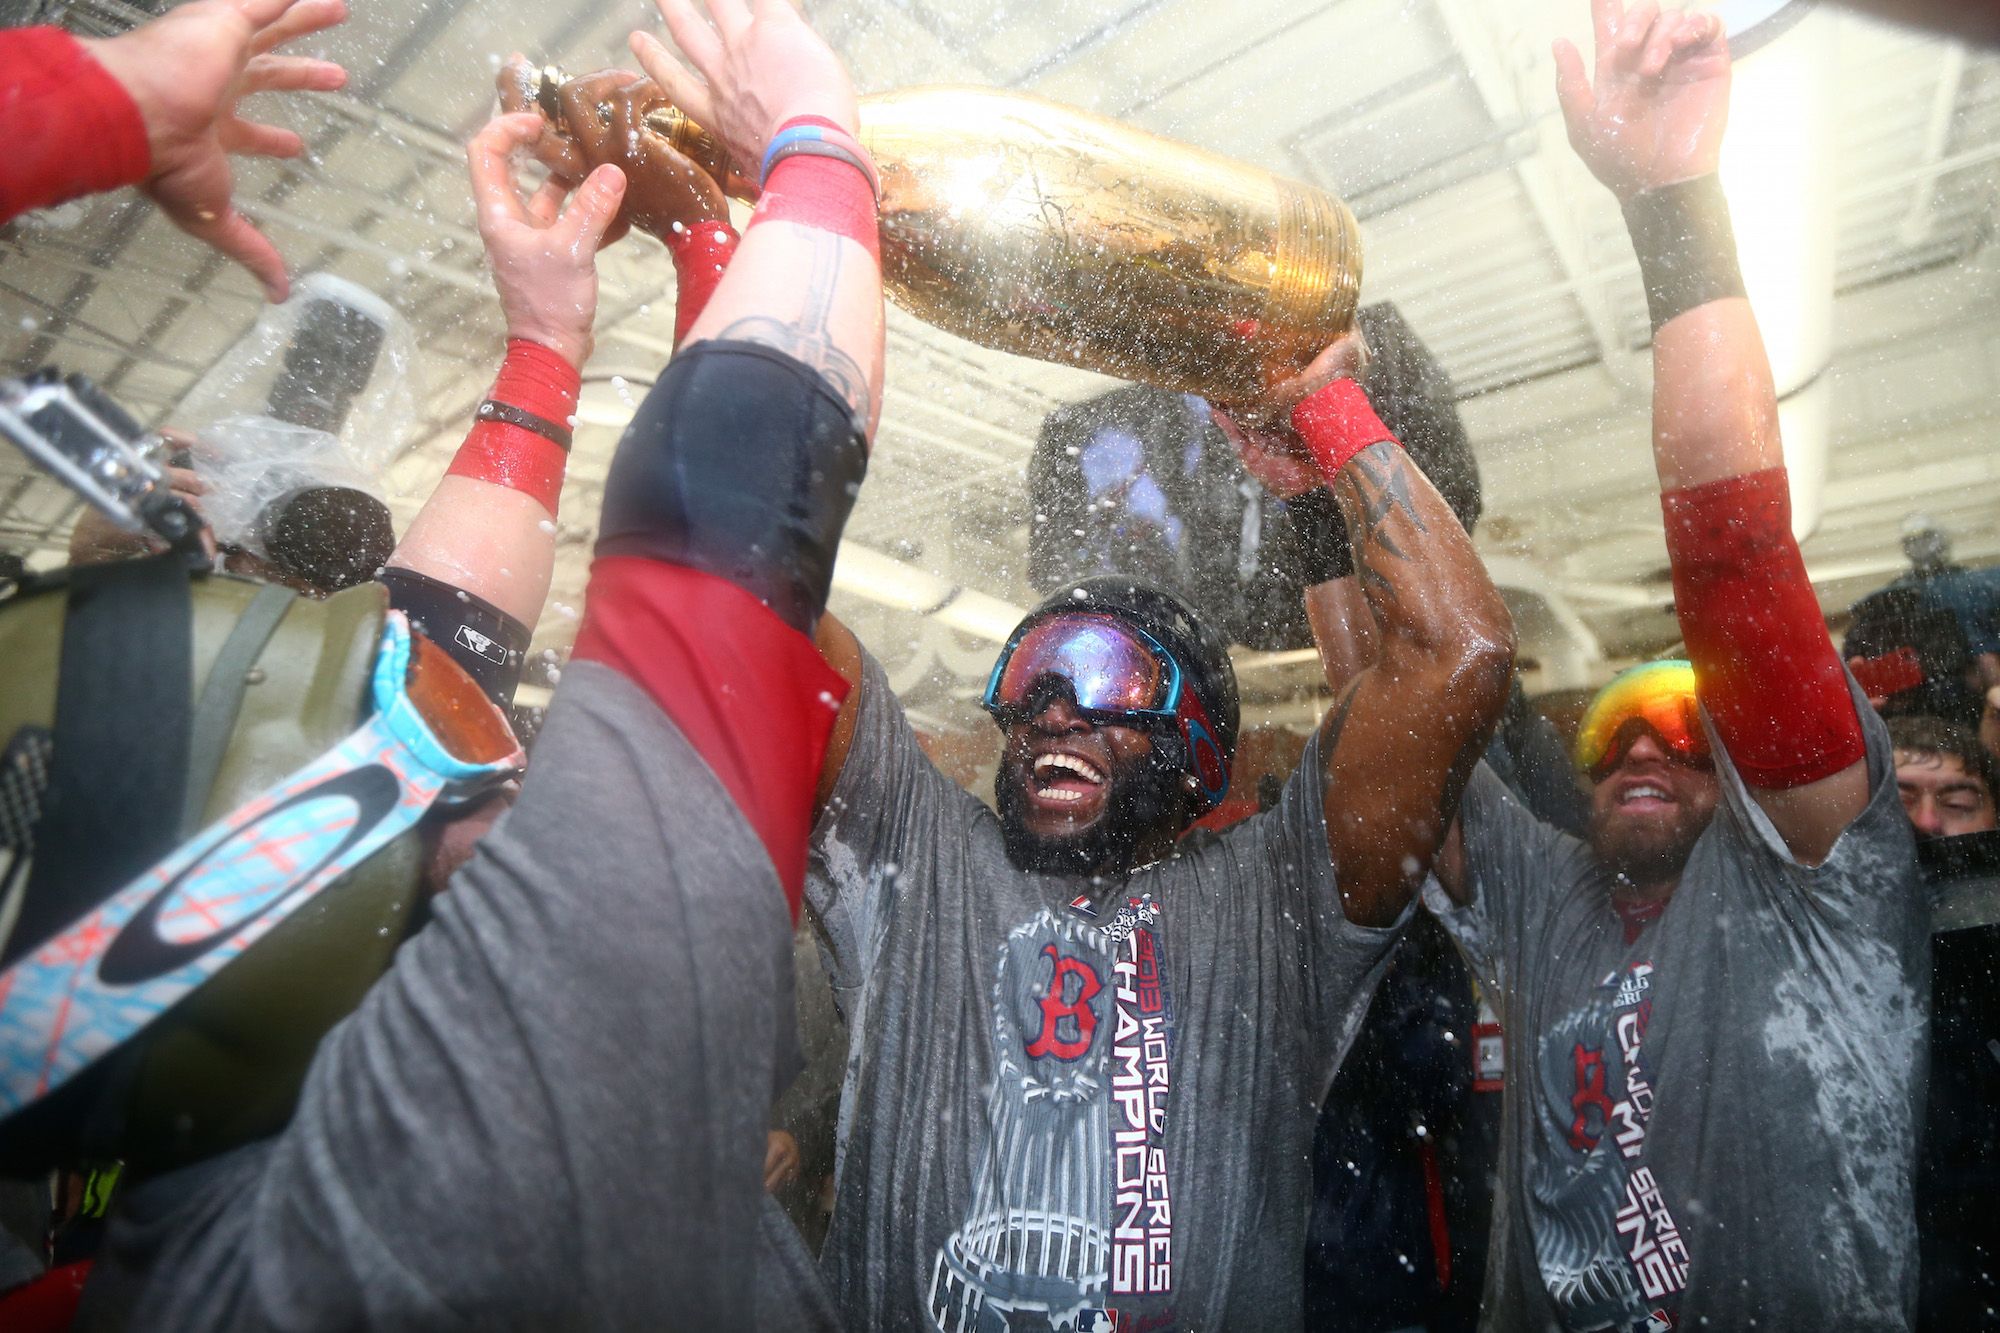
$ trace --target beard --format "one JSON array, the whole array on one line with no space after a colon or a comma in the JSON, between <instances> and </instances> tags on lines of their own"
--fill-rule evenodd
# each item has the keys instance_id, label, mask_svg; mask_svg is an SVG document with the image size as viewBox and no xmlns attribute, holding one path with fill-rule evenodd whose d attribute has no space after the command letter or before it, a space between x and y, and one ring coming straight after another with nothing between
<instances>
[{"instance_id":1,"label":"beard","mask_svg":"<svg viewBox=\"0 0 2000 1333\"><path fill-rule=\"evenodd\" d=\"M1712 810L1694 810L1678 805L1669 820L1638 820L1618 817L1615 812L1593 812L1591 827L1591 844L1602 864L1637 887L1651 887L1675 881L1683 871L1693 849L1712 817Z\"/></svg>"},{"instance_id":2,"label":"beard","mask_svg":"<svg viewBox=\"0 0 2000 1333\"><path fill-rule=\"evenodd\" d=\"M1157 749L1143 760L1111 771L1103 812L1090 824L1071 833L1047 837L1029 830L1024 821L1027 783L1034 780L1028 766L1011 757L1003 760L996 782L996 803L1007 857L1017 868L1033 873L1069 876L1121 876L1133 870L1139 843L1162 828L1178 832L1184 824L1185 807L1181 768Z\"/></svg>"}]
</instances>

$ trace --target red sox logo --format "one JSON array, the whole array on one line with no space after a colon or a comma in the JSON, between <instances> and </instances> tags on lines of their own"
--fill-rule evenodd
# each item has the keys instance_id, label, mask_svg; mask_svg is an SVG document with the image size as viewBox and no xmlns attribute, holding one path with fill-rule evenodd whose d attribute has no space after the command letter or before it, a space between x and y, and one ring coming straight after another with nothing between
<instances>
[{"instance_id":1,"label":"red sox logo","mask_svg":"<svg viewBox=\"0 0 2000 1333\"><path fill-rule=\"evenodd\" d=\"M1037 1002L1042 1017L1038 1035L1024 1047L1027 1056L1038 1059L1048 1055L1064 1061L1076 1061L1088 1054L1098 1019L1089 1002L1104 989L1096 970L1081 959L1060 953L1055 943L1046 944L1041 953L1053 962L1046 992Z\"/></svg>"}]
</instances>

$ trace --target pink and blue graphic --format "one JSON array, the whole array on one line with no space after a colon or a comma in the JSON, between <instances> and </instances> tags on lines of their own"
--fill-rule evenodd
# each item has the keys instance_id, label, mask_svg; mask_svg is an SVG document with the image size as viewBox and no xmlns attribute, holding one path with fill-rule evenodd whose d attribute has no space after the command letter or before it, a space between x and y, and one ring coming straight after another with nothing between
<instances>
[{"instance_id":1,"label":"pink and blue graphic","mask_svg":"<svg viewBox=\"0 0 2000 1333\"><path fill-rule=\"evenodd\" d=\"M339 745L191 838L170 856L0 974L0 1115L9 1114L49 1094L137 1033L345 873L406 830L453 785L486 779L519 766L519 754L495 764L470 764L454 758L440 744L406 692L411 633L401 612L390 612L371 683L375 714Z\"/></svg>"}]
</instances>

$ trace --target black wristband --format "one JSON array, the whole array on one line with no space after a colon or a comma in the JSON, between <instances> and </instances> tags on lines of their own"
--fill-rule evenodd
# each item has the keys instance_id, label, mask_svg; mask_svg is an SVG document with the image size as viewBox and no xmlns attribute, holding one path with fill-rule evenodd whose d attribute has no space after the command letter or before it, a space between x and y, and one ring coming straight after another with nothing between
<instances>
[{"instance_id":1,"label":"black wristband","mask_svg":"<svg viewBox=\"0 0 2000 1333\"><path fill-rule=\"evenodd\" d=\"M412 625L457 662L500 707L511 707L531 641L531 629L488 602L454 585L407 568L391 566L382 569L375 579L389 589L391 606L406 613Z\"/></svg>"},{"instance_id":2,"label":"black wristband","mask_svg":"<svg viewBox=\"0 0 2000 1333\"><path fill-rule=\"evenodd\" d=\"M1283 505L1290 524L1290 559L1302 585L1307 587L1351 575L1354 571L1351 540L1343 517L1330 489L1322 486L1285 500Z\"/></svg>"},{"instance_id":3,"label":"black wristband","mask_svg":"<svg viewBox=\"0 0 2000 1333\"><path fill-rule=\"evenodd\" d=\"M1653 333L1680 314L1714 300L1745 295L1727 203L1717 175L1709 175L1645 191L1623 202L1623 213L1639 261Z\"/></svg>"},{"instance_id":4,"label":"black wristband","mask_svg":"<svg viewBox=\"0 0 2000 1333\"><path fill-rule=\"evenodd\" d=\"M481 403L476 412L476 420L500 422L528 430L550 440L566 452L572 448L572 432L566 427L520 408L489 398Z\"/></svg>"}]
</instances>

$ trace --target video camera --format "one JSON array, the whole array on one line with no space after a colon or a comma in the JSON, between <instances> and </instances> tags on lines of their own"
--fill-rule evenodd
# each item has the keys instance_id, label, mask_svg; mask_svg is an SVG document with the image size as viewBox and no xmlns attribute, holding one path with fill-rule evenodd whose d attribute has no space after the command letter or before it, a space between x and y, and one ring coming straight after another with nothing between
<instances>
[{"instance_id":1,"label":"video camera","mask_svg":"<svg viewBox=\"0 0 2000 1333\"><path fill-rule=\"evenodd\" d=\"M46 367L24 378L0 378L0 434L125 530L156 535L175 549L197 550L205 523L198 511L171 489L165 470L152 456L160 441L88 378Z\"/></svg>"}]
</instances>

